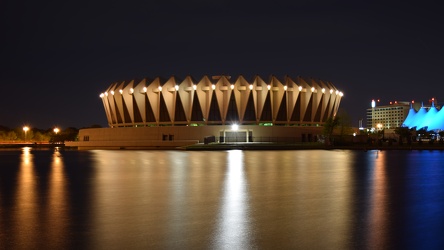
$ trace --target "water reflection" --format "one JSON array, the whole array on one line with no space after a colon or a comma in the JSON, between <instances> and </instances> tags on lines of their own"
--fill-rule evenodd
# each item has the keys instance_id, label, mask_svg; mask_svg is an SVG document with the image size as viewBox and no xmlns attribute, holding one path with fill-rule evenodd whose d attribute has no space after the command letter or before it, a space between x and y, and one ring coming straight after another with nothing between
<instances>
[{"instance_id":1,"label":"water reflection","mask_svg":"<svg viewBox=\"0 0 444 250\"><path fill-rule=\"evenodd\" d=\"M38 214L40 208L37 203L36 184L36 180L33 157L30 146L22 149L22 150L17 183L16 201L13 218L15 222L11 234L12 237L14 237L13 242L16 242L18 247L30 249L38 242L38 235L34 233L39 231Z\"/></svg>"},{"instance_id":2,"label":"water reflection","mask_svg":"<svg viewBox=\"0 0 444 250\"><path fill-rule=\"evenodd\" d=\"M64 164L62 155L56 147L52 155L51 168L49 179L48 196L48 202L44 216L45 220L47 242L45 245L53 249L59 249L66 248L67 239L66 238L69 234L69 211L70 207L67 203L66 177Z\"/></svg>"},{"instance_id":3,"label":"water reflection","mask_svg":"<svg viewBox=\"0 0 444 250\"><path fill-rule=\"evenodd\" d=\"M387 190L385 152L377 150L371 152L368 156L370 161L373 166L373 174L370 199L371 199L370 204L368 223L369 227L368 232L368 246L373 249L380 249L387 245L387 231L388 225L385 224L389 222L387 213L388 197Z\"/></svg>"},{"instance_id":4,"label":"water reflection","mask_svg":"<svg viewBox=\"0 0 444 250\"><path fill-rule=\"evenodd\" d=\"M203 249L247 249L256 248L275 249L331 249L418 248L443 249L444 243L440 233L444 231L444 167L444 151L324 151L320 150L298 151L226 151L204 152L168 151L41 151L25 148L20 151L0 151L0 248L17 249L41 248L62 249L68 248L91 249Z\"/></svg>"},{"instance_id":5,"label":"water reflection","mask_svg":"<svg viewBox=\"0 0 444 250\"><path fill-rule=\"evenodd\" d=\"M255 235L251 231L249 217L250 219L249 210L248 194L246 189L247 181L245 180L244 167L243 151L238 150L228 151L227 160L227 169L224 183L222 196L220 197L221 201L220 209L216 224L217 228L214 237L212 248L219 249L246 249L254 247L252 236Z\"/></svg>"}]
</instances>

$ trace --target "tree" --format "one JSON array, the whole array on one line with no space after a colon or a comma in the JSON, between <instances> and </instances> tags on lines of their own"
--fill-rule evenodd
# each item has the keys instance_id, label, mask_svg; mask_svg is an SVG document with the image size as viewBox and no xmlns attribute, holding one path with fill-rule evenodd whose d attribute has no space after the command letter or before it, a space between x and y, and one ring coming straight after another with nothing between
<instances>
[{"instance_id":1,"label":"tree","mask_svg":"<svg viewBox=\"0 0 444 250\"><path fill-rule=\"evenodd\" d=\"M325 137L325 141L326 145L330 145L331 143L331 141L330 141L334 130L339 126L340 122L340 117L336 116L332 117L329 117L325 123L324 125L323 132L323 133Z\"/></svg>"},{"instance_id":2,"label":"tree","mask_svg":"<svg viewBox=\"0 0 444 250\"><path fill-rule=\"evenodd\" d=\"M409 128L405 127L397 127L396 129L395 127L395 132L399 137L399 143L401 146L403 142L403 138L405 138L410 145L411 141L411 132Z\"/></svg>"}]
</instances>

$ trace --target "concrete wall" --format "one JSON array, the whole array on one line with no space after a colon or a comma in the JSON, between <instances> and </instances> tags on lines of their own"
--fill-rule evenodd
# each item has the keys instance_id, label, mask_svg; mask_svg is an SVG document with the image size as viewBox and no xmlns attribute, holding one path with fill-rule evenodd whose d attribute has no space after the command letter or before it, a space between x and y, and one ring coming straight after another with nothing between
<instances>
[{"instance_id":1,"label":"concrete wall","mask_svg":"<svg viewBox=\"0 0 444 250\"><path fill-rule=\"evenodd\" d=\"M197 140L204 143L204 138L208 136L214 136L218 139L224 130L228 131L232 131L231 126L216 125L214 126L174 126L138 127L116 128L99 128L81 129L79 133L79 141L169 141L192 140ZM240 125L237 131L251 131L253 139L264 140L273 141L273 138L293 138L298 141L303 141L303 137L307 141L313 141L316 135L322 134L322 127L307 127L285 126L268 126Z\"/></svg>"}]
</instances>

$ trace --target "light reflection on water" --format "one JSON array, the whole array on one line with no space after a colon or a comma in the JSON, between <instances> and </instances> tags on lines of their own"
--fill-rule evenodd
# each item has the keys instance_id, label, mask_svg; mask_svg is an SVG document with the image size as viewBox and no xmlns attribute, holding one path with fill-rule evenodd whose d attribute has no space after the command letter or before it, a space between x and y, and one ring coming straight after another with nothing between
<instances>
[{"instance_id":1,"label":"light reflection on water","mask_svg":"<svg viewBox=\"0 0 444 250\"><path fill-rule=\"evenodd\" d=\"M440 249L444 244L441 234L444 229L444 151L328 151L318 150L296 151L217 151L213 152L161 151L42 151L25 148L20 151L0 151L0 246L17 249L48 248L137 249L141 248L242 249L262 248L343 249L415 248Z\"/></svg>"}]
</instances>

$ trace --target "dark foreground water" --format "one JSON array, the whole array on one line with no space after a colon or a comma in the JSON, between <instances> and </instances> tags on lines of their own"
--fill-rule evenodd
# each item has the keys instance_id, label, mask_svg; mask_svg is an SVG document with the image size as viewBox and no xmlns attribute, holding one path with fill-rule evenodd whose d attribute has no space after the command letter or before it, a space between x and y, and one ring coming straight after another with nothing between
<instances>
[{"instance_id":1,"label":"dark foreground water","mask_svg":"<svg viewBox=\"0 0 444 250\"><path fill-rule=\"evenodd\" d=\"M254 249L444 249L444 151L330 151L318 150L296 151L219 151L215 152L159 151L38 151L25 148L21 150L0 150L0 249Z\"/></svg>"}]
</instances>

